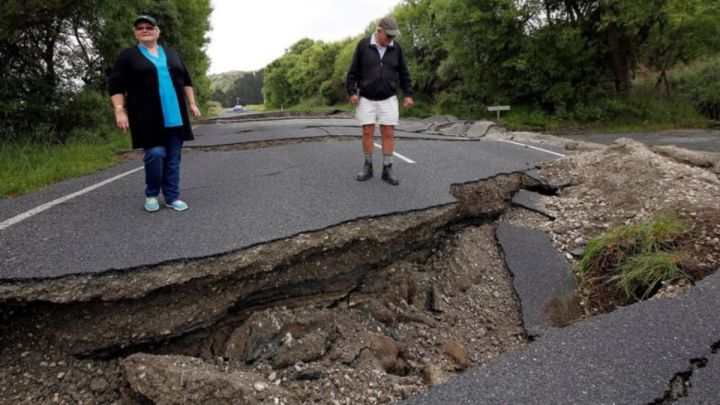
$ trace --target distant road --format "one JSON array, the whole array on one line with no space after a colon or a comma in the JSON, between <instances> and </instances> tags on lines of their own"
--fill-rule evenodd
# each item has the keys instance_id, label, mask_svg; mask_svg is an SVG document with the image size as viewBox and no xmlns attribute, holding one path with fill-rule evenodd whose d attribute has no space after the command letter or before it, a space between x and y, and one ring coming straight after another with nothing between
<instances>
[{"instance_id":1,"label":"distant road","mask_svg":"<svg viewBox=\"0 0 720 405\"><path fill-rule=\"evenodd\" d=\"M649 145L672 145L692 150L711 152L720 152L720 131L716 130L667 130L669 131L647 132L638 132L632 133L628 132L608 133L568 134L562 134L558 136L579 141L585 141L603 144L612 144L616 139L623 138L630 138Z\"/></svg>"}]
</instances>

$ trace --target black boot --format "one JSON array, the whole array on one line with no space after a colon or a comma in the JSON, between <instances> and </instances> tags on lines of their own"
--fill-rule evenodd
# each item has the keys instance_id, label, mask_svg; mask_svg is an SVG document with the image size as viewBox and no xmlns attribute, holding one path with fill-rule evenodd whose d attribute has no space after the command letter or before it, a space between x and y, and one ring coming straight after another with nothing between
<instances>
[{"instance_id":1,"label":"black boot","mask_svg":"<svg viewBox=\"0 0 720 405\"><path fill-rule=\"evenodd\" d=\"M371 163L365 161L362 171L358 173L356 179L359 181L365 181L373 177L373 168Z\"/></svg>"},{"instance_id":2,"label":"black boot","mask_svg":"<svg viewBox=\"0 0 720 405\"><path fill-rule=\"evenodd\" d=\"M392 185L398 185L400 180L396 178L393 173L392 169L392 165L388 165L384 165L381 179Z\"/></svg>"}]
</instances>

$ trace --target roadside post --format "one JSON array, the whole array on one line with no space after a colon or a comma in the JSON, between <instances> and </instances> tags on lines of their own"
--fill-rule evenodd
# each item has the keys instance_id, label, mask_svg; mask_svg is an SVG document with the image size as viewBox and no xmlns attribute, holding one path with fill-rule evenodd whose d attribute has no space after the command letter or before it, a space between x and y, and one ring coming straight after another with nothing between
<instances>
[{"instance_id":1,"label":"roadside post","mask_svg":"<svg viewBox=\"0 0 720 405\"><path fill-rule=\"evenodd\" d=\"M508 105L503 105L499 106L488 106L487 109L489 111L496 111L497 113L497 118L499 121L500 115L500 111L508 111L510 110L510 106Z\"/></svg>"}]
</instances>

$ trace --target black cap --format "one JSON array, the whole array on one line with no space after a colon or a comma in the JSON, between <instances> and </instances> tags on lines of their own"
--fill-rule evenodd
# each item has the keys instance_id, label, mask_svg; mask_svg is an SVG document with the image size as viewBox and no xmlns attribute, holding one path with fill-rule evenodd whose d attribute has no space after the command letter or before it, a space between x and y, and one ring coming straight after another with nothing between
<instances>
[{"instance_id":1,"label":"black cap","mask_svg":"<svg viewBox=\"0 0 720 405\"><path fill-rule=\"evenodd\" d=\"M147 22L153 25L153 26L157 26L157 23L156 19L151 16L147 15L140 15L134 20L133 25L134 26L138 24L140 22Z\"/></svg>"}]
</instances>

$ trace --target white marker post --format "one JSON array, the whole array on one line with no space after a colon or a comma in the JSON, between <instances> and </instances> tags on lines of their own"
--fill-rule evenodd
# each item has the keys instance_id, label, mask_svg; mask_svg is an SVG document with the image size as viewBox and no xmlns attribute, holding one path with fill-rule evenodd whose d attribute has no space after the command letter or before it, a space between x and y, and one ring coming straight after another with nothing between
<instances>
[{"instance_id":1,"label":"white marker post","mask_svg":"<svg viewBox=\"0 0 720 405\"><path fill-rule=\"evenodd\" d=\"M497 113L497 118L499 121L500 115L500 111L509 111L511 106L505 105L501 106L488 106L487 110L490 111L496 111Z\"/></svg>"}]
</instances>

